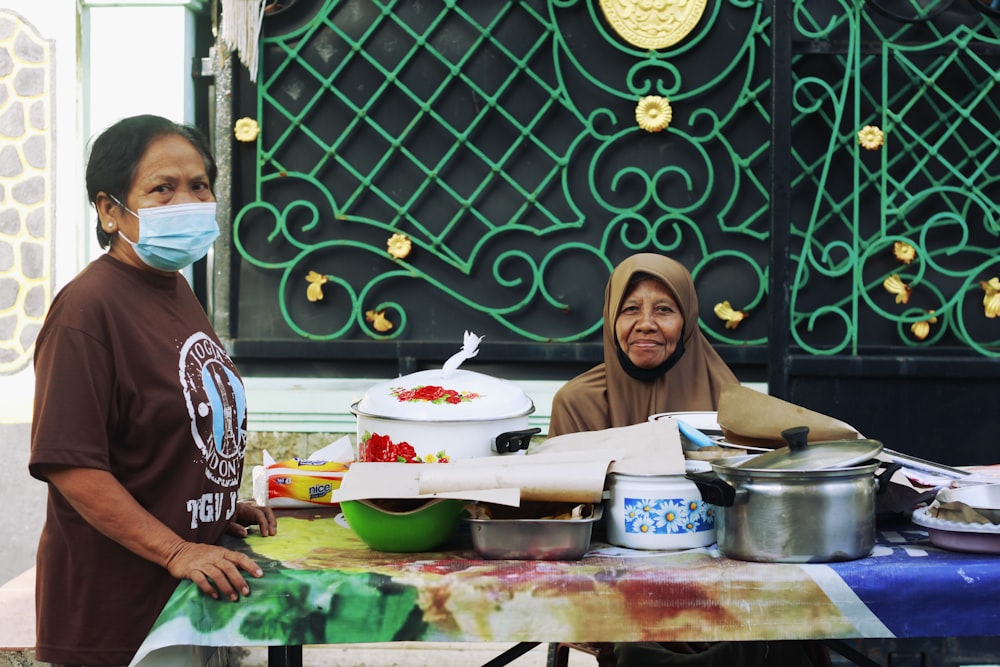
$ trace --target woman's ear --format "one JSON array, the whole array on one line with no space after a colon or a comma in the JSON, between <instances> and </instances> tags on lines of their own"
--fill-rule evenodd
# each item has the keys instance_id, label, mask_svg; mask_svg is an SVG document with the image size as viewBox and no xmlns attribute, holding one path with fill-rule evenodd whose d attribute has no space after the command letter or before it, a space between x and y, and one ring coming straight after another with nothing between
<instances>
[{"instance_id":1,"label":"woman's ear","mask_svg":"<svg viewBox=\"0 0 1000 667\"><path fill-rule=\"evenodd\" d=\"M105 231L109 233L117 228L118 224L118 217L121 211L120 206L108 195L102 191L96 195L94 203L98 216L100 226Z\"/></svg>"}]
</instances>

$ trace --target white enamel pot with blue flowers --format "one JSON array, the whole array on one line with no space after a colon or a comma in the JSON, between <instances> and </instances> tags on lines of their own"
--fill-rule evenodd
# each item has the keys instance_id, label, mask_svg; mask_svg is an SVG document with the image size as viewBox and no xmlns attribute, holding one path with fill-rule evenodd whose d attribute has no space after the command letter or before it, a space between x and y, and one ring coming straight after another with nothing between
<instances>
[{"instance_id":1,"label":"white enamel pot with blue flowers","mask_svg":"<svg viewBox=\"0 0 1000 667\"><path fill-rule=\"evenodd\" d=\"M609 475L606 512L606 536L609 543L622 547L645 550L679 550L710 546L716 542L716 508L704 501L696 484L681 475L647 475L613 473ZM696 461L686 461L687 473L709 468L707 463Z\"/></svg>"}]
</instances>

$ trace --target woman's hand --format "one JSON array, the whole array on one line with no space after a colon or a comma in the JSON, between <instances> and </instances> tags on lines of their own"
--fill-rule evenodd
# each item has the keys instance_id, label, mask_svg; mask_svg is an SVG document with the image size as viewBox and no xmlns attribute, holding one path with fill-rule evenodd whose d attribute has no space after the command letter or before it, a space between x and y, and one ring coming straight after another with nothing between
<instances>
[{"instance_id":1,"label":"woman's hand","mask_svg":"<svg viewBox=\"0 0 1000 667\"><path fill-rule=\"evenodd\" d=\"M238 501L236 508L236 512L227 529L227 533L240 537L246 537L248 533L247 526L255 525L259 526L261 536L265 537L275 535L277 531L277 521L271 507L262 507L251 501Z\"/></svg>"},{"instance_id":2,"label":"woman's hand","mask_svg":"<svg viewBox=\"0 0 1000 667\"><path fill-rule=\"evenodd\" d=\"M221 594L234 601L251 591L240 570L262 577L264 571L247 555L218 546L185 541L139 504L109 472L97 469L54 466L45 470L48 479L89 524L103 534L139 556L164 567L176 578L191 579L203 592L217 599ZM276 522L270 509L257 507L251 503L238 503L233 521L243 520L260 523L263 534L276 534Z\"/></svg>"},{"instance_id":3,"label":"woman's hand","mask_svg":"<svg viewBox=\"0 0 1000 667\"><path fill-rule=\"evenodd\" d=\"M221 595L233 601L237 601L241 595L246 596L250 594L250 588L240 571L242 570L258 578L263 576L263 570L247 555L218 546L182 541L167 560L166 567L170 574L179 579L190 579L206 594L217 600Z\"/></svg>"}]
</instances>

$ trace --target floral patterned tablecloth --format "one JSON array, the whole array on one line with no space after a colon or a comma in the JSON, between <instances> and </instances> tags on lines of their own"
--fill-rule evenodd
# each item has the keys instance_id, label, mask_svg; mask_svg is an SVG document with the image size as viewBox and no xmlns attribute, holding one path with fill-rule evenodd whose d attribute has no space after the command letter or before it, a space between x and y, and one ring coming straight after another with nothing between
<instances>
[{"instance_id":1,"label":"floral patterned tablecloth","mask_svg":"<svg viewBox=\"0 0 1000 667\"><path fill-rule=\"evenodd\" d=\"M826 564L782 564L742 562L721 557L715 547L678 552L642 552L595 545L581 561L494 561L477 558L464 525L440 553L392 554L369 550L334 511L296 510L281 513L277 537L230 539L226 545L249 553L264 567L265 577L251 580L252 594L236 603L211 600L187 580L179 585L132 663L138 665L161 648L180 645L221 646L285 646L404 641L537 642L567 641L720 640L974 636L1000 634L1000 556L951 552L932 547L924 530L909 522L879 533L874 554L862 560Z\"/></svg>"}]
</instances>

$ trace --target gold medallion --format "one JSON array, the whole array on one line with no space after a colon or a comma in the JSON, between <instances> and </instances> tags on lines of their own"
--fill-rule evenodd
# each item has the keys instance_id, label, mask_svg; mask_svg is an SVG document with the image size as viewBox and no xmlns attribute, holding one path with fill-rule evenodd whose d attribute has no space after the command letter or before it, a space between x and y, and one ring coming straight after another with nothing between
<instances>
[{"instance_id":1,"label":"gold medallion","mask_svg":"<svg viewBox=\"0 0 1000 667\"><path fill-rule=\"evenodd\" d=\"M600 4L606 19L615 31L627 42L638 47L654 50L667 48L681 41L694 29L704 12L708 0L600 0Z\"/></svg>"}]
</instances>

